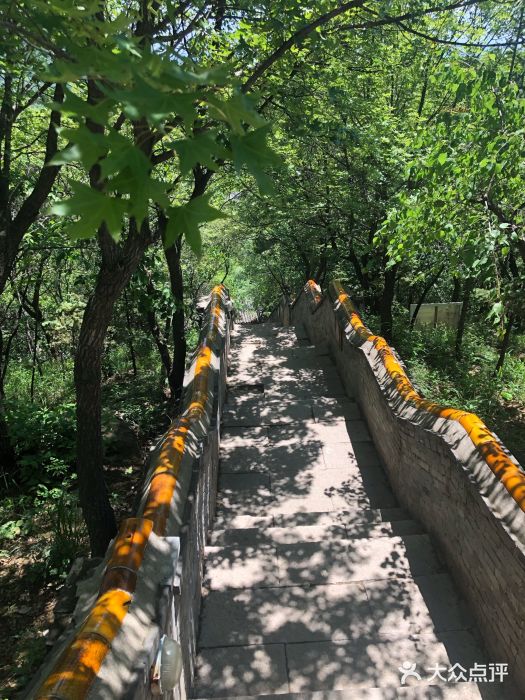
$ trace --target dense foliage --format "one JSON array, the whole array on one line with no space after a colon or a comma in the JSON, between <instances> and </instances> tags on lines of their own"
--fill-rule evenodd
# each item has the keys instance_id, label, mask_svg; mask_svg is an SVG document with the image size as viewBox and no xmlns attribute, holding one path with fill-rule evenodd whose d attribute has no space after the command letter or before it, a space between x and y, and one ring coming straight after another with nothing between
<instances>
[{"instance_id":1,"label":"dense foliage","mask_svg":"<svg viewBox=\"0 0 525 700\"><path fill-rule=\"evenodd\" d=\"M520 456L524 455L525 353L524 3L513 0L432 0L207 1L0 0L0 477L4 493L0 511L0 549L9 591L5 606L11 639L19 630L9 607L19 594L34 596L65 573L78 553L102 554L115 531L116 517L130 509L145 450L178 410L187 351L198 340L198 299L214 283L225 280L239 308L270 311L282 294L294 294L311 276L323 285L336 275L349 282L371 325L395 343L424 394L480 412ZM407 312L411 302L464 301L458 332L412 328ZM26 650L27 662L9 685L20 684L43 649L30 634L3 656Z\"/></svg>"}]
</instances>

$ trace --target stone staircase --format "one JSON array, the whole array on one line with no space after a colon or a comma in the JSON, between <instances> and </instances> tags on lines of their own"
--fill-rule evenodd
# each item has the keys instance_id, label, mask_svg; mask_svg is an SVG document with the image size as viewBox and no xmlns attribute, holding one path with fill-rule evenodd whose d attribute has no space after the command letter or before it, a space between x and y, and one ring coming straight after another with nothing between
<instances>
[{"instance_id":1,"label":"stone staircase","mask_svg":"<svg viewBox=\"0 0 525 700\"><path fill-rule=\"evenodd\" d=\"M346 395L330 357L296 336L295 330L264 324L256 326L240 326L234 331L228 397L223 416L220 478L216 520L207 551L195 693L196 698L251 698L311 700L375 700L437 698L445 700L479 698L498 700L518 697L505 683L467 682L476 663L478 678L489 681L499 659L486 659L472 620L427 533L398 506L356 403ZM411 674L402 685L400 666L413 666L420 679ZM437 667L443 680L435 676Z\"/></svg>"}]
</instances>

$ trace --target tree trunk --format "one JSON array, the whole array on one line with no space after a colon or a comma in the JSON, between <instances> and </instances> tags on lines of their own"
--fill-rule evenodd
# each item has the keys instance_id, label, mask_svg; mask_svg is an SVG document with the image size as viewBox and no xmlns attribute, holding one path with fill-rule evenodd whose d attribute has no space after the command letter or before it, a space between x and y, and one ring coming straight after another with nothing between
<instances>
[{"instance_id":1,"label":"tree trunk","mask_svg":"<svg viewBox=\"0 0 525 700\"><path fill-rule=\"evenodd\" d=\"M60 112L52 111L47 132L44 162L31 192L22 203L14 218L10 208L10 173L6 171L5 159L8 154L4 153L4 165L2 177L0 181L0 230L3 234L0 238L0 295L4 290L14 265L18 251L24 235L36 220L54 184L60 170L60 166L52 166L47 164L57 151L58 134L57 129L60 125ZM63 86L57 83L54 93L54 102L62 102L64 95ZM9 130L13 124L9 121Z\"/></svg>"},{"instance_id":2,"label":"tree trunk","mask_svg":"<svg viewBox=\"0 0 525 700\"><path fill-rule=\"evenodd\" d=\"M170 279L170 285L175 309L172 318L173 354L170 371L168 377L173 407L177 408L182 397L186 358L187 346L185 332L184 293L184 283L181 265L182 239L179 238L172 246L165 250Z\"/></svg>"},{"instance_id":3,"label":"tree trunk","mask_svg":"<svg viewBox=\"0 0 525 700\"><path fill-rule=\"evenodd\" d=\"M17 460L16 453L9 437L8 425L6 420L4 402L4 392L3 387L4 367L1 366L4 355L3 350L3 336L0 328L0 474L4 482L5 486L8 486L14 475L17 467ZM5 362L8 361L6 356Z\"/></svg>"},{"instance_id":4,"label":"tree trunk","mask_svg":"<svg viewBox=\"0 0 525 700\"><path fill-rule=\"evenodd\" d=\"M17 456L9 436L8 425L6 419L3 399L0 403L0 473L6 487L13 484L13 478L16 472L17 464Z\"/></svg>"},{"instance_id":5,"label":"tree trunk","mask_svg":"<svg viewBox=\"0 0 525 700\"><path fill-rule=\"evenodd\" d=\"M411 284L408 288L407 293L407 303L406 301L408 311L410 312L410 308L413 302L414 290L412 285Z\"/></svg>"},{"instance_id":6,"label":"tree trunk","mask_svg":"<svg viewBox=\"0 0 525 700\"><path fill-rule=\"evenodd\" d=\"M75 358L74 374L76 394L77 428L77 463L80 502L89 533L92 556L103 556L110 540L116 534L116 521L109 499L104 479L101 419L102 406L101 397L101 373L104 344L116 301L134 273L146 249L149 238L142 233L136 234L130 233L130 238L109 263L103 263L99 273L94 291L86 306L81 326L77 352Z\"/></svg>"},{"instance_id":7,"label":"tree trunk","mask_svg":"<svg viewBox=\"0 0 525 700\"><path fill-rule=\"evenodd\" d=\"M180 238L165 251L165 255L170 277L170 283L175 309L172 319L172 332L174 344L171 368L168 377L173 407L176 411L182 397L187 347L185 331L184 296L184 283L181 265L182 239ZM194 187L189 201L203 195L211 178L213 177L214 171L205 169L198 165L193 169L194 179ZM159 214L159 226L163 240L167 221L164 215Z\"/></svg>"},{"instance_id":8,"label":"tree trunk","mask_svg":"<svg viewBox=\"0 0 525 700\"><path fill-rule=\"evenodd\" d=\"M126 291L124 291L124 300L126 321L127 335L127 342L131 360L132 366L133 377L137 377L137 372L136 355L133 340L131 317L128 298Z\"/></svg>"},{"instance_id":9,"label":"tree trunk","mask_svg":"<svg viewBox=\"0 0 525 700\"><path fill-rule=\"evenodd\" d=\"M419 102L417 112L418 116L421 117L424 109L425 103L428 87L428 67L425 67L423 77L423 82Z\"/></svg>"},{"instance_id":10,"label":"tree trunk","mask_svg":"<svg viewBox=\"0 0 525 700\"><path fill-rule=\"evenodd\" d=\"M360 284L363 291L366 292L370 291L370 282L367 275L363 270L363 268L359 259L352 247L350 247L347 256L348 260L352 263L357 278Z\"/></svg>"},{"instance_id":11,"label":"tree trunk","mask_svg":"<svg viewBox=\"0 0 525 700\"><path fill-rule=\"evenodd\" d=\"M22 203L15 216L12 211L11 182L11 134L13 125L12 76L5 76L9 79L4 81L4 94L0 111L0 151L3 147L3 157L0 166L0 294L2 294L13 269L18 251L24 235L36 220L55 182L61 166L47 166L48 162L57 151L57 128L60 124L60 112L52 111L50 117L46 140L44 162L31 192ZM0 391L0 465L4 473L13 475L17 467L16 454L10 442L8 426L6 422L3 391ZM64 95L63 86L57 83L54 93L54 102L62 102Z\"/></svg>"},{"instance_id":12,"label":"tree trunk","mask_svg":"<svg viewBox=\"0 0 525 700\"><path fill-rule=\"evenodd\" d=\"M414 313L410 319L409 329L413 330L415 324L417 316L421 307L425 300L427 295L431 289L437 281L441 275L443 271L444 267L441 267L437 273L428 281L423 290L415 307Z\"/></svg>"},{"instance_id":13,"label":"tree trunk","mask_svg":"<svg viewBox=\"0 0 525 700\"><path fill-rule=\"evenodd\" d=\"M30 402L34 403L35 380L36 370L38 359L37 352L38 354L38 330L39 326L37 321L35 321L34 340L33 352L32 359L31 384L30 385Z\"/></svg>"},{"instance_id":14,"label":"tree trunk","mask_svg":"<svg viewBox=\"0 0 525 700\"><path fill-rule=\"evenodd\" d=\"M504 364L505 359L510 343L512 329L514 322L514 318L512 314L509 314L506 327L504 336L497 363L494 371L494 375L497 375L502 368Z\"/></svg>"},{"instance_id":15,"label":"tree trunk","mask_svg":"<svg viewBox=\"0 0 525 700\"><path fill-rule=\"evenodd\" d=\"M457 360L461 359L461 354L462 342L467 319L471 293L474 286L474 280L470 279L467 279L464 286L463 303L457 330L455 344L455 356Z\"/></svg>"},{"instance_id":16,"label":"tree trunk","mask_svg":"<svg viewBox=\"0 0 525 700\"><path fill-rule=\"evenodd\" d=\"M393 335L393 322L392 307L394 298L396 277L397 273L397 265L386 269L384 277L384 286L380 304L380 331L382 336L391 344Z\"/></svg>"},{"instance_id":17,"label":"tree trunk","mask_svg":"<svg viewBox=\"0 0 525 700\"><path fill-rule=\"evenodd\" d=\"M458 277L454 277L453 284L454 284L453 289L451 302L458 302L460 301L461 287L461 282L459 278Z\"/></svg>"},{"instance_id":18,"label":"tree trunk","mask_svg":"<svg viewBox=\"0 0 525 700\"><path fill-rule=\"evenodd\" d=\"M116 521L109 499L104 478L101 415L101 367L105 336L110 322L114 304L118 295L118 281L106 271L102 271L99 276L95 290L87 305L83 318L75 361L74 373L76 394L77 440L77 462L80 503L88 529L92 556L103 556L110 540L116 534Z\"/></svg>"},{"instance_id":19,"label":"tree trunk","mask_svg":"<svg viewBox=\"0 0 525 700\"><path fill-rule=\"evenodd\" d=\"M146 315L149 329L157 347L163 368L164 368L167 377L169 377L171 370L171 358L169 348L165 338L158 324L154 311L149 310Z\"/></svg>"}]
</instances>

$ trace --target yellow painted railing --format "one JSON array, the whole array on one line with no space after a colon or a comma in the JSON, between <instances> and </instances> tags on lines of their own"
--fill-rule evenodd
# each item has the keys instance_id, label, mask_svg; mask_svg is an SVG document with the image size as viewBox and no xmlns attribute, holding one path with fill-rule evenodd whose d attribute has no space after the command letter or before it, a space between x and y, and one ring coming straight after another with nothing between
<instances>
[{"instance_id":1,"label":"yellow painted railing","mask_svg":"<svg viewBox=\"0 0 525 700\"><path fill-rule=\"evenodd\" d=\"M312 303L314 308L320 304L322 300L322 294L320 288L314 280L308 280L305 286L305 291L309 293Z\"/></svg>"},{"instance_id":2,"label":"yellow painted railing","mask_svg":"<svg viewBox=\"0 0 525 700\"><path fill-rule=\"evenodd\" d=\"M176 418L160 444L146 496L142 517L128 519L123 522L114 541L96 601L81 626L35 694L37 699L80 700L86 697L120 628L132 601L140 569L151 531L160 536L165 536L178 475L189 435L205 419L210 395L209 391L212 366L212 348L217 339L221 315L225 310L226 288L218 284L211 293L209 328L197 352L195 372L191 393L186 409Z\"/></svg>"},{"instance_id":3,"label":"yellow painted railing","mask_svg":"<svg viewBox=\"0 0 525 700\"><path fill-rule=\"evenodd\" d=\"M510 458L496 437L477 415L435 403L421 397L412 384L405 371L396 358L391 348L383 337L375 335L366 327L342 284L337 280L331 283L337 302L344 311L347 319L353 330L361 340L371 342L378 352L388 374L395 385L398 393L403 400L422 410L444 419L456 421L462 426L484 460L522 510L525 511L525 473ZM320 295L320 289L314 281L310 280L308 284L312 297L314 288Z\"/></svg>"}]
</instances>

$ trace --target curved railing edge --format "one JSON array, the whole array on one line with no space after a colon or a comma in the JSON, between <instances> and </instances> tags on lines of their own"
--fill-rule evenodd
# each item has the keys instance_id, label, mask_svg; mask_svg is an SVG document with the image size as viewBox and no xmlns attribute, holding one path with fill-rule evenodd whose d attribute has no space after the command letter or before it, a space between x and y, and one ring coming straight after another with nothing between
<instances>
[{"instance_id":1,"label":"curved railing edge","mask_svg":"<svg viewBox=\"0 0 525 700\"><path fill-rule=\"evenodd\" d=\"M373 334L365 325L344 286L339 280L333 280L328 287L333 301L339 304L354 334L360 339L361 343L370 342L377 351L388 375L393 382L399 395L403 400L416 408L443 419L453 421L461 425L478 452L493 473L517 504L521 510L525 512L525 472L509 456L497 437L476 414L439 404L423 398L414 387L391 347L383 337ZM319 296L323 296L320 288L314 280L309 280L304 290L310 294L311 311L313 298L315 306L319 305Z\"/></svg>"},{"instance_id":2,"label":"curved railing edge","mask_svg":"<svg viewBox=\"0 0 525 700\"><path fill-rule=\"evenodd\" d=\"M213 287L209 304L209 321L196 352L194 375L191 390L185 398L185 407L159 442L146 482L146 491L139 510L139 517L124 519L117 535L110 545L98 595L87 615L54 663L50 671L30 697L39 699L78 700L86 698L93 683L96 678L128 611L135 590L140 569L151 532L161 536L166 535L169 520L173 515L171 506L188 435L193 432L203 436L210 421L210 403L214 403L213 388L210 383L214 350L217 344L221 322L227 323L228 293L223 284ZM185 504L179 503L179 509L183 511Z\"/></svg>"},{"instance_id":3,"label":"curved railing edge","mask_svg":"<svg viewBox=\"0 0 525 700\"><path fill-rule=\"evenodd\" d=\"M322 303L325 297L323 295L320 287L315 281L310 279L306 283L303 288L304 293L307 295L310 307L311 312L314 313L319 307Z\"/></svg>"}]
</instances>

